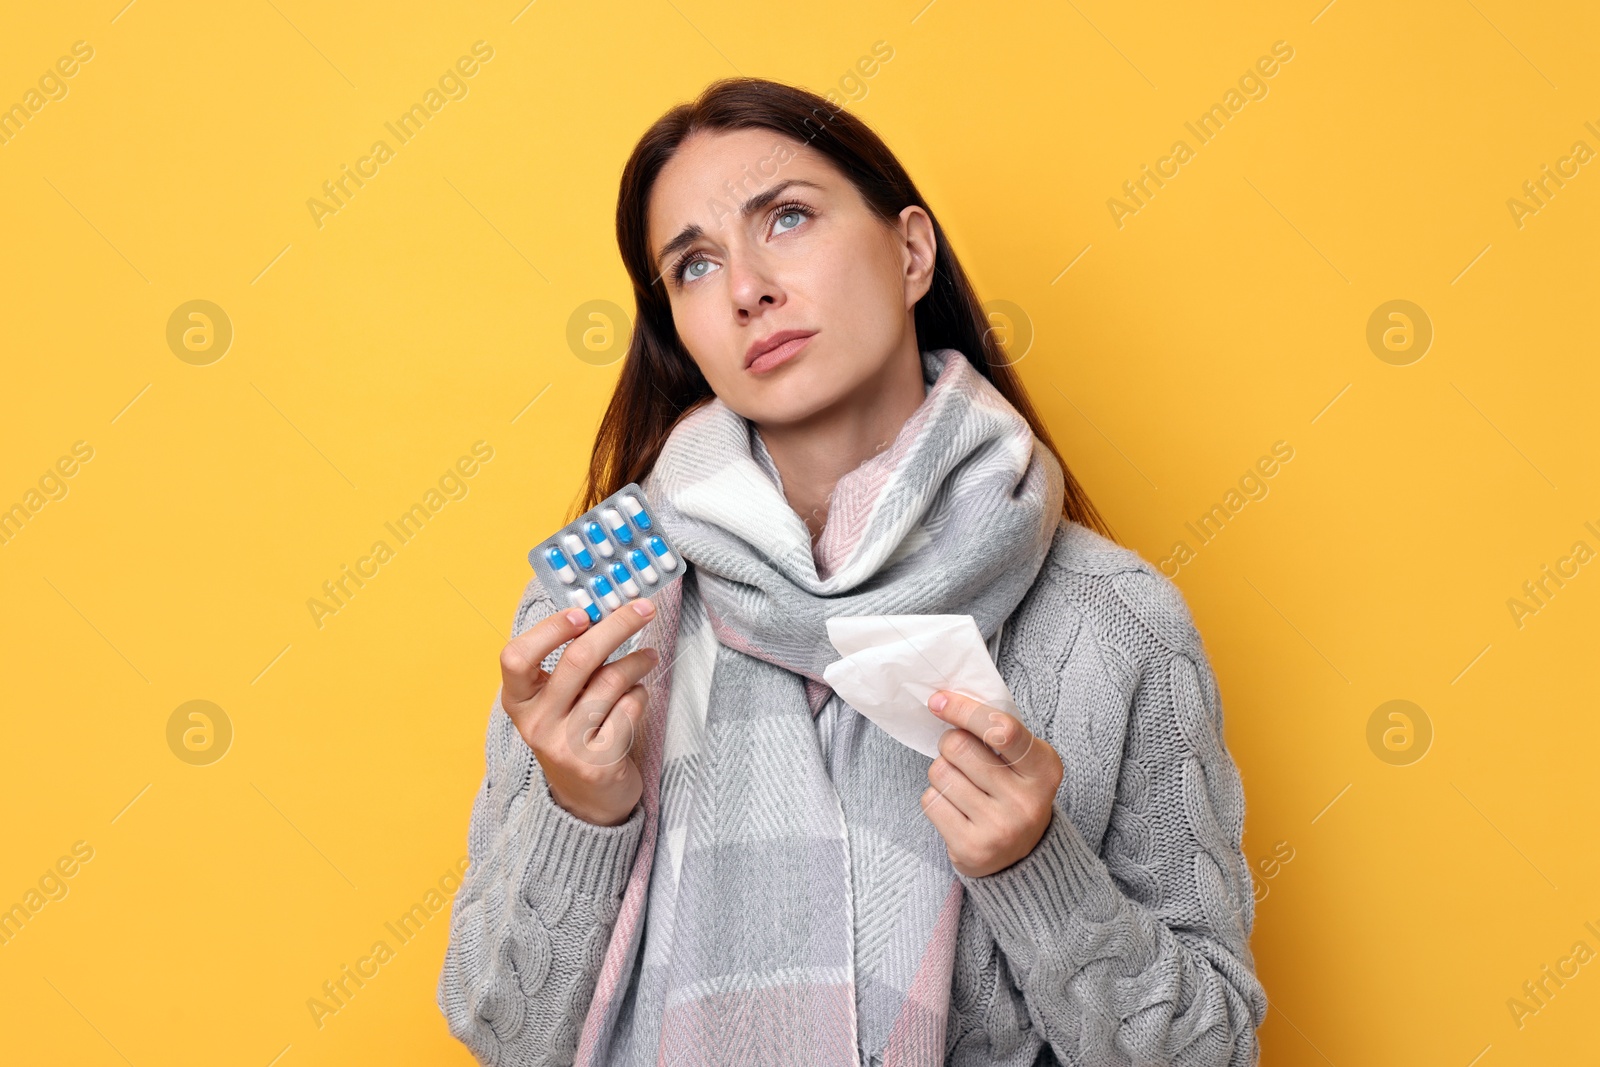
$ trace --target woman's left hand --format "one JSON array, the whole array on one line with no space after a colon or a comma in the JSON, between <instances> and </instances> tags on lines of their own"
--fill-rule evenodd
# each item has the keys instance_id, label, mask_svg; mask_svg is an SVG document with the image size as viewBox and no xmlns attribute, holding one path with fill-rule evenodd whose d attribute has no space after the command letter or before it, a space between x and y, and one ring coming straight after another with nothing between
<instances>
[{"instance_id":1,"label":"woman's left hand","mask_svg":"<svg viewBox=\"0 0 1600 1067\"><path fill-rule=\"evenodd\" d=\"M945 731L939 742L940 755L929 767L930 786L920 799L925 814L944 838L954 869L969 877L981 877L1001 870L1029 854L1048 828L1064 770L1060 758L1049 744L1032 734L1016 717L957 693L939 690L930 698L929 707L937 716L957 728Z\"/></svg>"}]
</instances>

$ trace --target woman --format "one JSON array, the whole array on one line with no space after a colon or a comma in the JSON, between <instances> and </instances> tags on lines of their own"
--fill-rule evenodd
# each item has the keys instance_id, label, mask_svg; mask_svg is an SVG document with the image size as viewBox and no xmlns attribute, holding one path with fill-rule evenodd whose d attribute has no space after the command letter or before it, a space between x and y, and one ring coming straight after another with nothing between
<instances>
[{"instance_id":1,"label":"woman","mask_svg":"<svg viewBox=\"0 0 1600 1067\"><path fill-rule=\"evenodd\" d=\"M938 223L900 164L860 121L799 88L731 78L665 115L641 139L623 173L616 226L638 313L619 383L599 431L582 511L636 479L689 566L685 578L590 625L530 580L501 660L503 687L490 716L486 775L468 827L471 867L456 900L438 997L451 1030L482 1062L498 1064L1255 1064L1266 1003L1248 943L1255 908L1242 847L1243 787L1224 743L1219 691L1181 594L1143 558L1114 543L1034 413ZM823 681L830 616L967 613L975 619L1022 714L1018 719L950 691L934 695L929 710L949 724L934 760L898 742L841 701Z\"/></svg>"}]
</instances>

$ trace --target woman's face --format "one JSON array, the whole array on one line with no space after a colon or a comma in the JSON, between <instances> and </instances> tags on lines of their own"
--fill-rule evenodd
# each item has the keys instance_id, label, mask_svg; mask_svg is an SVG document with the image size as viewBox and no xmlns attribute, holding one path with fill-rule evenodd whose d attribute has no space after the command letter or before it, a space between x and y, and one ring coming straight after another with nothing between
<instances>
[{"instance_id":1,"label":"woman's face","mask_svg":"<svg viewBox=\"0 0 1600 1067\"><path fill-rule=\"evenodd\" d=\"M655 268L666 284L678 336L717 396L731 409L761 426L800 422L847 399L865 397L893 360L915 358L916 348L912 309L931 284L934 244L931 221L922 208L910 205L887 227L828 159L803 143L766 129L749 129L691 135L659 174L648 203L648 235ZM790 331L807 335L750 364L765 342Z\"/></svg>"}]
</instances>

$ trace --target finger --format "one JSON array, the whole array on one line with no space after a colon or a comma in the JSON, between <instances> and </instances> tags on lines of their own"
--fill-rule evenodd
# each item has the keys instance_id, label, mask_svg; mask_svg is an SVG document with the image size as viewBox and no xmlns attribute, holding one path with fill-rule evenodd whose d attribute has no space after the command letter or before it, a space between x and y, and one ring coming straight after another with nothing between
<instances>
[{"instance_id":1,"label":"finger","mask_svg":"<svg viewBox=\"0 0 1600 1067\"><path fill-rule=\"evenodd\" d=\"M919 799L924 814L939 833L952 857L958 853L964 854L978 831L971 820L936 787L930 784Z\"/></svg>"},{"instance_id":2,"label":"finger","mask_svg":"<svg viewBox=\"0 0 1600 1067\"><path fill-rule=\"evenodd\" d=\"M643 719L648 706L648 688L642 684L635 684L616 701L591 742L591 761L609 765L638 752L637 740L642 737Z\"/></svg>"},{"instance_id":3,"label":"finger","mask_svg":"<svg viewBox=\"0 0 1600 1067\"><path fill-rule=\"evenodd\" d=\"M943 731L937 743L940 758L960 771L979 789L989 796L999 798L1013 793L1022 780L1001 757L968 730L961 727Z\"/></svg>"},{"instance_id":4,"label":"finger","mask_svg":"<svg viewBox=\"0 0 1600 1067\"><path fill-rule=\"evenodd\" d=\"M630 637L646 626L655 613L655 604L648 598L638 598L611 613L579 636L566 648L550 677L548 688L552 705L563 713L569 710L593 675L610 655Z\"/></svg>"},{"instance_id":5,"label":"finger","mask_svg":"<svg viewBox=\"0 0 1600 1067\"><path fill-rule=\"evenodd\" d=\"M1032 777L1043 770L1033 735L1019 719L1008 713L984 704L971 697L948 690L940 690L931 696L929 707L938 717L973 734L998 755L999 759L1017 773ZM948 699L941 709L935 707L941 694Z\"/></svg>"},{"instance_id":6,"label":"finger","mask_svg":"<svg viewBox=\"0 0 1600 1067\"><path fill-rule=\"evenodd\" d=\"M947 804L960 814L966 822L974 824L991 822L995 807L994 800L975 785L967 775L941 756L934 760L929 768L928 775L930 786L939 795L930 802L934 805Z\"/></svg>"},{"instance_id":7,"label":"finger","mask_svg":"<svg viewBox=\"0 0 1600 1067\"><path fill-rule=\"evenodd\" d=\"M951 803L937 787L929 785L920 796L919 802L925 814L948 841L952 832L970 824L968 817Z\"/></svg>"},{"instance_id":8,"label":"finger","mask_svg":"<svg viewBox=\"0 0 1600 1067\"><path fill-rule=\"evenodd\" d=\"M502 650L501 658L503 704L508 705L527 701L545 685L549 677L540 665L557 647L581 634L588 627L589 617L581 610L575 608L553 613L510 641Z\"/></svg>"},{"instance_id":9,"label":"finger","mask_svg":"<svg viewBox=\"0 0 1600 1067\"><path fill-rule=\"evenodd\" d=\"M540 746L557 747L564 741L566 751L582 762L602 765L614 761L611 757L594 751L601 742L596 735L614 712L618 700L644 676L648 674L659 660L659 653L654 647L636 650L595 672L592 683L569 708L561 709L553 703L545 702L539 722L530 723L527 735Z\"/></svg>"},{"instance_id":10,"label":"finger","mask_svg":"<svg viewBox=\"0 0 1600 1067\"><path fill-rule=\"evenodd\" d=\"M661 658L657 649L643 647L593 672L588 684L573 703L572 714L583 713L597 726L605 720L621 697L652 671Z\"/></svg>"}]
</instances>

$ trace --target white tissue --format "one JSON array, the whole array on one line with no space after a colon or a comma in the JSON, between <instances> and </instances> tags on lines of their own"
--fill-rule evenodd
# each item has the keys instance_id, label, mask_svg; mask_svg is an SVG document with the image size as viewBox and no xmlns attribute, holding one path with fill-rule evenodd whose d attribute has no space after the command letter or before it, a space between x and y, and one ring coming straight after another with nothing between
<instances>
[{"instance_id":1,"label":"white tissue","mask_svg":"<svg viewBox=\"0 0 1600 1067\"><path fill-rule=\"evenodd\" d=\"M927 700L938 690L957 692L1020 718L1020 713L991 656L972 615L885 615L831 618L826 622L830 640L843 658L824 667L823 678L845 702L903 744L933 759L939 755L938 744L944 731L955 728L928 709Z\"/></svg>"}]
</instances>

